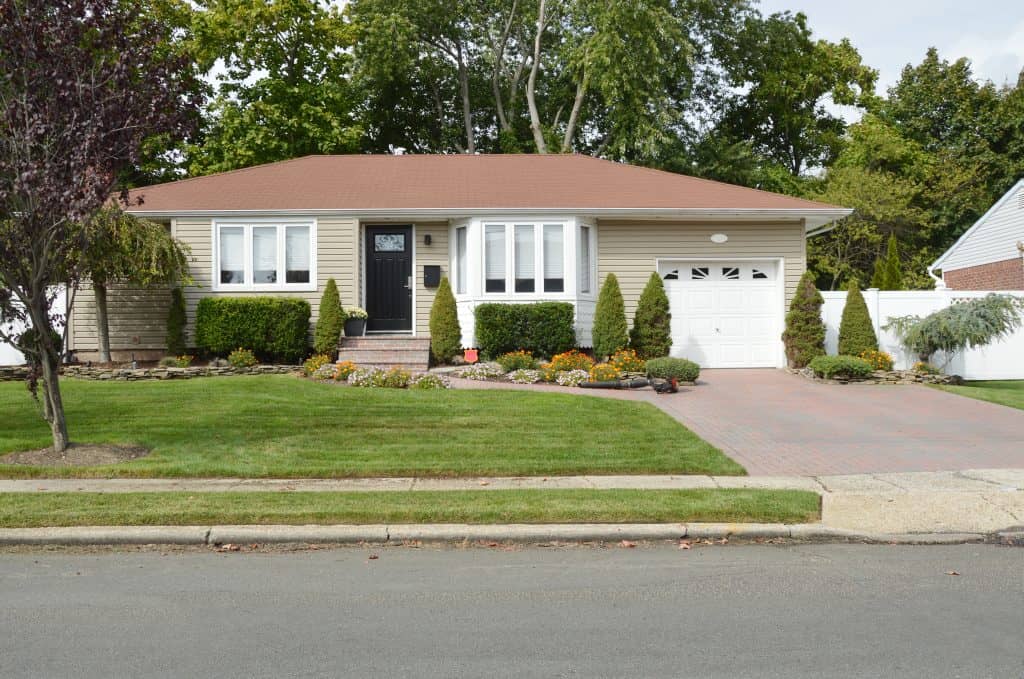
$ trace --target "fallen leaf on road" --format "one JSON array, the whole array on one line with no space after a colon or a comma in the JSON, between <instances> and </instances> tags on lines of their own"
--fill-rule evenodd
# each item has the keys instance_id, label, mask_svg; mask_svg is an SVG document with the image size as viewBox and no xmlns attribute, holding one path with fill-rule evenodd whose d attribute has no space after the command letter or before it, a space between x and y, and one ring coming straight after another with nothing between
<instances>
[{"instance_id":1,"label":"fallen leaf on road","mask_svg":"<svg viewBox=\"0 0 1024 679\"><path fill-rule=\"evenodd\" d=\"M490 485L490 482L488 481L480 481L479 484L481 486L486 486Z\"/></svg>"},{"instance_id":2,"label":"fallen leaf on road","mask_svg":"<svg viewBox=\"0 0 1024 679\"><path fill-rule=\"evenodd\" d=\"M375 560L379 559L379 555L375 554L371 554L368 558L370 560Z\"/></svg>"},{"instance_id":3,"label":"fallen leaf on road","mask_svg":"<svg viewBox=\"0 0 1024 679\"><path fill-rule=\"evenodd\" d=\"M680 541L679 545L679 549L684 550L688 550L692 548L692 546L690 542L683 540L685 541Z\"/></svg>"},{"instance_id":4,"label":"fallen leaf on road","mask_svg":"<svg viewBox=\"0 0 1024 679\"><path fill-rule=\"evenodd\" d=\"M259 544L254 543L250 545L250 548L254 550L259 549Z\"/></svg>"},{"instance_id":5,"label":"fallen leaf on road","mask_svg":"<svg viewBox=\"0 0 1024 679\"><path fill-rule=\"evenodd\" d=\"M958 576L961 574L957 571L953 570L954 571L947 571L946 574L952 576Z\"/></svg>"},{"instance_id":6,"label":"fallen leaf on road","mask_svg":"<svg viewBox=\"0 0 1024 679\"><path fill-rule=\"evenodd\" d=\"M728 538L726 537L720 538L722 539L717 540L717 544L722 545L724 545L728 543Z\"/></svg>"},{"instance_id":7,"label":"fallen leaf on road","mask_svg":"<svg viewBox=\"0 0 1024 679\"><path fill-rule=\"evenodd\" d=\"M620 546L624 548L634 548L636 547L636 543L631 541L625 540L620 541Z\"/></svg>"}]
</instances>

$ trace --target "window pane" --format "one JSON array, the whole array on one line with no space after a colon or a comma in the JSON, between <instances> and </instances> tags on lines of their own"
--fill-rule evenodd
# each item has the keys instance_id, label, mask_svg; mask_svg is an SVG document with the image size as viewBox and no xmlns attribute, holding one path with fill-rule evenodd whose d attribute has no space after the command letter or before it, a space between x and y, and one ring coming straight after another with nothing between
<instances>
[{"instance_id":1,"label":"window pane","mask_svg":"<svg viewBox=\"0 0 1024 679\"><path fill-rule=\"evenodd\" d=\"M456 229L456 290L457 294L465 294L467 290L467 227L460 227Z\"/></svg>"},{"instance_id":2,"label":"window pane","mask_svg":"<svg viewBox=\"0 0 1024 679\"><path fill-rule=\"evenodd\" d=\"M485 230L485 292L505 292L506 285L505 238L505 225L486 225Z\"/></svg>"},{"instance_id":3,"label":"window pane","mask_svg":"<svg viewBox=\"0 0 1024 679\"><path fill-rule=\"evenodd\" d=\"M252 227L252 257L253 283L257 285L262 284L272 284L277 282L277 227L272 226L268 227Z\"/></svg>"},{"instance_id":4,"label":"window pane","mask_svg":"<svg viewBox=\"0 0 1024 679\"><path fill-rule=\"evenodd\" d=\"M219 246L220 272L220 284L244 284L244 226L232 226L230 227L220 227Z\"/></svg>"},{"instance_id":5,"label":"window pane","mask_svg":"<svg viewBox=\"0 0 1024 679\"><path fill-rule=\"evenodd\" d=\"M311 279L310 273L311 265L311 259L310 226L288 226L286 230L286 283L309 283Z\"/></svg>"},{"instance_id":6,"label":"window pane","mask_svg":"<svg viewBox=\"0 0 1024 679\"><path fill-rule=\"evenodd\" d=\"M564 230L562 225L543 225L544 292L564 292L564 263L563 244Z\"/></svg>"},{"instance_id":7,"label":"window pane","mask_svg":"<svg viewBox=\"0 0 1024 679\"><path fill-rule=\"evenodd\" d=\"M591 293L591 282L590 247L590 227L581 227L579 250L580 254L579 269L579 291L582 293Z\"/></svg>"},{"instance_id":8,"label":"window pane","mask_svg":"<svg viewBox=\"0 0 1024 679\"><path fill-rule=\"evenodd\" d=\"M515 225L515 292L535 292L535 241L533 225Z\"/></svg>"}]
</instances>

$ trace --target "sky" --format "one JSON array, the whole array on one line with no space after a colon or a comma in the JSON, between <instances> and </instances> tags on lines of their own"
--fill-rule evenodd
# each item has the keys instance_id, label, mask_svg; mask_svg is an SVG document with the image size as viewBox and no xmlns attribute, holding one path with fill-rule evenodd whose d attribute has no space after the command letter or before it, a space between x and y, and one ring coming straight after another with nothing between
<instances>
[{"instance_id":1,"label":"sky","mask_svg":"<svg viewBox=\"0 0 1024 679\"><path fill-rule=\"evenodd\" d=\"M815 37L836 41L846 36L860 53L865 63L879 71L878 93L882 93L897 81L904 65L921 62L929 46L937 47L941 58L952 61L963 56L970 58L975 76L992 80L997 84L1016 83L1018 74L1024 66L1024 0L762 0L760 7L763 14L787 10L804 12Z\"/></svg>"}]
</instances>

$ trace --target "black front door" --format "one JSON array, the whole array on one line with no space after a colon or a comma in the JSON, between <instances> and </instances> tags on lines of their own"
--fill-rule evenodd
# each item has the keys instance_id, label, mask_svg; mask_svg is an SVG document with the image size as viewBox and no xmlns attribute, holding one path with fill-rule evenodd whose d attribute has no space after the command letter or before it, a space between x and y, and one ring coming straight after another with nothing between
<instances>
[{"instance_id":1,"label":"black front door","mask_svg":"<svg viewBox=\"0 0 1024 679\"><path fill-rule=\"evenodd\" d=\"M366 294L368 319L367 332L408 332L412 330L413 258L412 227L366 227Z\"/></svg>"}]
</instances>

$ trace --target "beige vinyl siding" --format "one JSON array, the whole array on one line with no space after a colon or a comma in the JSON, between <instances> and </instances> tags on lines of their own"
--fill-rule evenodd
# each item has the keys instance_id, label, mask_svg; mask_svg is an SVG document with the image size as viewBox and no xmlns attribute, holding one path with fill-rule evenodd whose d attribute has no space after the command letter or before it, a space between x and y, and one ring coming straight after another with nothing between
<instances>
[{"instance_id":1,"label":"beige vinyl siding","mask_svg":"<svg viewBox=\"0 0 1024 679\"><path fill-rule=\"evenodd\" d=\"M130 352L161 351L166 347L166 324L170 298L169 288L139 289L117 284L108 286L108 319L111 350L121 359L130 358ZM76 294L71 317L71 327L70 348L90 360L96 358L88 353L98 351L95 296L91 285L84 282Z\"/></svg>"},{"instance_id":2,"label":"beige vinyl siding","mask_svg":"<svg viewBox=\"0 0 1024 679\"><path fill-rule=\"evenodd\" d=\"M426 337L430 335L429 322L430 313L435 297L436 289L424 287L424 267L428 265L441 265L442 278L448 276L449 261L448 242L449 227L447 222L441 223L417 223L415 227L416 249L416 271L415 328L417 336ZM429 234L433 242L429 246L424 244L424 237Z\"/></svg>"},{"instance_id":3,"label":"beige vinyl siding","mask_svg":"<svg viewBox=\"0 0 1024 679\"><path fill-rule=\"evenodd\" d=\"M801 222L779 223L697 223L600 220L598 224L598 273L602 284L608 273L616 273L625 302L627 318L632 319L640 295L651 273L655 271L657 259L729 258L782 257L785 263L785 292L787 306L806 267L804 226ZM728 242L721 244L711 243L710 236L716 233L727 234Z\"/></svg>"}]
</instances>

